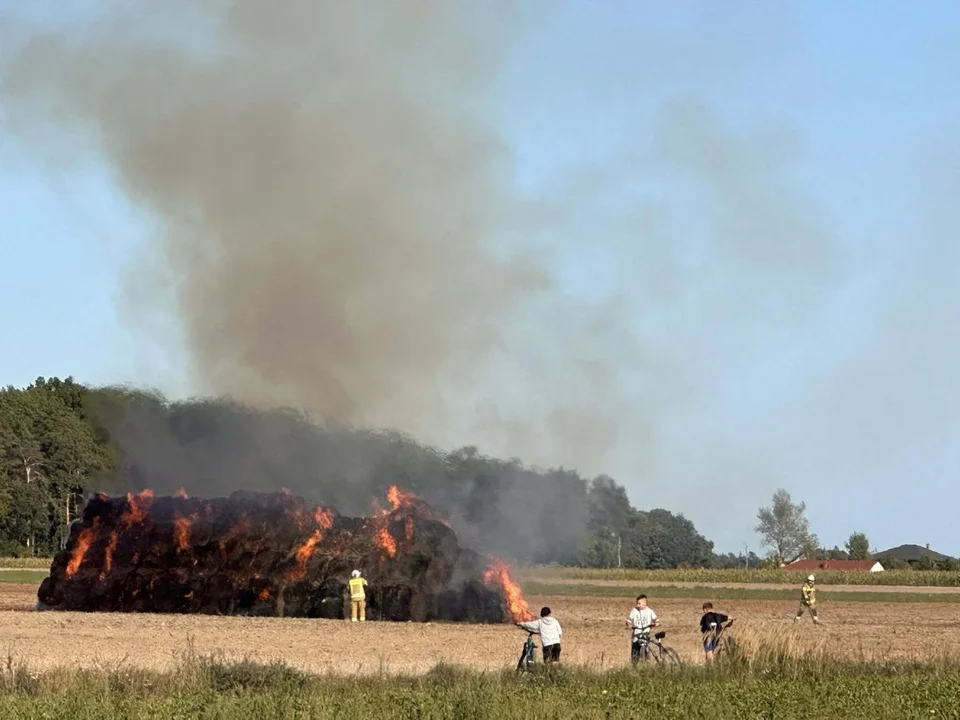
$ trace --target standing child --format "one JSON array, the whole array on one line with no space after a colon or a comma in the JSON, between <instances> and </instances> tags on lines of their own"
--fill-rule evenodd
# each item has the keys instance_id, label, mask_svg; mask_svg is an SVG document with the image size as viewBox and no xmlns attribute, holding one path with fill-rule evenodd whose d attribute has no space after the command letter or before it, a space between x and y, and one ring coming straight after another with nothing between
<instances>
[{"instance_id":1,"label":"standing child","mask_svg":"<svg viewBox=\"0 0 960 720\"><path fill-rule=\"evenodd\" d=\"M814 625L819 624L816 605L816 596L815 579L814 575L809 575L806 583L802 586L800 603L795 618L795 623L799 622L805 607L809 610Z\"/></svg>"},{"instance_id":2,"label":"standing child","mask_svg":"<svg viewBox=\"0 0 960 720\"><path fill-rule=\"evenodd\" d=\"M715 611L711 602L705 602L702 606L703 614L700 620L700 628L703 638L703 644L706 662L712 664L719 636L719 635L727 621L732 619L726 615Z\"/></svg>"},{"instance_id":3,"label":"standing child","mask_svg":"<svg viewBox=\"0 0 960 720\"><path fill-rule=\"evenodd\" d=\"M647 660L650 637L650 629L657 626L659 622L658 616L647 604L647 598L645 594L639 594L636 599L636 606L631 610L626 626L632 630L631 661L635 666L641 658Z\"/></svg>"},{"instance_id":4,"label":"standing child","mask_svg":"<svg viewBox=\"0 0 960 720\"><path fill-rule=\"evenodd\" d=\"M517 622L518 626L530 632L539 634L541 639L544 664L558 663L560 659L562 629L559 622L551 615L550 607L542 607L539 620L524 622Z\"/></svg>"}]
</instances>

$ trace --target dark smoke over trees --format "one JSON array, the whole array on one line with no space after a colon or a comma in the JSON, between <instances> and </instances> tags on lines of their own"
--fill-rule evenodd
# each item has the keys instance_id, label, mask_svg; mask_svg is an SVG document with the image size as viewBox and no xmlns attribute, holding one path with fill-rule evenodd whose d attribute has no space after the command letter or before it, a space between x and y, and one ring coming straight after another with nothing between
<instances>
[{"instance_id":1,"label":"dark smoke over trees","mask_svg":"<svg viewBox=\"0 0 960 720\"><path fill-rule=\"evenodd\" d=\"M260 410L216 398L172 402L147 391L125 388L88 388L71 380L40 378L26 389L6 388L0 394L0 551L9 554L50 554L63 547L70 521L76 520L91 492L133 493L148 488L162 496L184 488L193 497L219 497L238 490L270 492L285 488L307 500L332 506L347 515L364 515L393 483L411 491L447 517L466 546L518 562L617 566L617 539L624 567L664 567L711 564L712 547L686 519L663 510L639 511L632 507L623 487L605 475L590 481L571 469L530 469L518 459L502 460L485 456L472 446L444 453L399 433L317 425L304 414L288 410Z\"/></svg>"}]
</instances>

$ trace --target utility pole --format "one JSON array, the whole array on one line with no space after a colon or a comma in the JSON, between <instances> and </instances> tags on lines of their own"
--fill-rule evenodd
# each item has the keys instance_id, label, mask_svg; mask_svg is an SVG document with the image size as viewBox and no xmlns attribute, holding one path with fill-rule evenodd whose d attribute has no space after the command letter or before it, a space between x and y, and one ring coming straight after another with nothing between
<instances>
[{"instance_id":1,"label":"utility pole","mask_svg":"<svg viewBox=\"0 0 960 720\"><path fill-rule=\"evenodd\" d=\"M68 489L66 494L65 503L65 528L61 537L61 550L65 549L68 537L71 520L70 515L70 490Z\"/></svg>"}]
</instances>

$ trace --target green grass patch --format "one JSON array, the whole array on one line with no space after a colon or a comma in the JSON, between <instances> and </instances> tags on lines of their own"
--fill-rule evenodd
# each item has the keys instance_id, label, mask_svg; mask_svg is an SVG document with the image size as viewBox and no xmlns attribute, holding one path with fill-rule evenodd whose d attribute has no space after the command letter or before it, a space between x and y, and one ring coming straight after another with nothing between
<instances>
[{"instance_id":1,"label":"green grass patch","mask_svg":"<svg viewBox=\"0 0 960 720\"><path fill-rule=\"evenodd\" d=\"M0 673L0 703L8 720L42 717L69 717L77 720L125 718L360 718L397 719L458 717L470 720L535 720L543 718L865 718L952 717L960 703L960 668L949 662L892 666L833 662L799 658L771 658L747 663L736 657L727 665L673 669L648 667L600 672L571 666L520 674L510 671L484 673L442 664L420 677L388 676L359 677L311 676L285 666L200 659L187 660L173 671L163 673L129 669L106 671L58 670L38 674L11 662Z\"/></svg>"},{"instance_id":2,"label":"green grass patch","mask_svg":"<svg viewBox=\"0 0 960 720\"><path fill-rule=\"evenodd\" d=\"M747 588L708 586L688 587L639 585L633 586L594 585L583 583L550 583L538 581L524 581L521 586L525 595L604 597L623 598L631 604L638 593L642 592L652 598L686 598L699 600L762 600L799 601L799 589ZM885 592L855 591L829 592L829 588L821 588L818 592L818 602L825 602L946 603L960 603L960 593Z\"/></svg>"},{"instance_id":3,"label":"green grass patch","mask_svg":"<svg viewBox=\"0 0 960 720\"><path fill-rule=\"evenodd\" d=\"M801 584L809 571L795 571L780 569L731 569L723 570L694 568L690 569L643 570L623 569L600 569L554 566L532 566L518 569L518 576L547 580L625 580L650 583L667 582L724 583ZM875 573L823 570L813 571L821 585L865 585L928 587L960 587L960 571L920 570L893 570Z\"/></svg>"},{"instance_id":4,"label":"green grass patch","mask_svg":"<svg viewBox=\"0 0 960 720\"><path fill-rule=\"evenodd\" d=\"M0 572L0 583L39 584L50 574L47 570L4 570Z\"/></svg>"}]
</instances>

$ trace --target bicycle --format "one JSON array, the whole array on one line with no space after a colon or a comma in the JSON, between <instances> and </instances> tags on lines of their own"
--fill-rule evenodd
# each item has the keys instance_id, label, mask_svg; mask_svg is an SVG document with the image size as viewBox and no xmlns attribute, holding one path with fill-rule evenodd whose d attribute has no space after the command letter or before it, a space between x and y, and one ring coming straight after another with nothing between
<instances>
[{"instance_id":1,"label":"bicycle","mask_svg":"<svg viewBox=\"0 0 960 720\"><path fill-rule=\"evenodd\" d=\"M631 661L633 665L637 665L641 657L647 658L651 657L659 664L680 666L681 662L679 655L673 648L664 645L662 641L666 636L666 630L655 633L652 640L648 634L641 634L637 643L633 642L633 636L631 636ZM639 627L641 633L645 630L649 630L652 626ZM634 628L628 624L629 628Z\"/></svg>"},{"instance_id":2,"label":"bicycle","mask_svg":"<svg viewBox=\"0 0 960 720\"><path fill-rule=\"evenodd\" d=\"M713 648L713 659L715 663L719 659L722 649L723 651L727 644L726 642L720 642L725 638L723 634L733 623L735 621L732 619L722 625L716 631L712 640ZM735 642L732 638L730 642Z\"/></svg>"},{"instance_id":3,"label":"bicycle","mask_svg":"<svg viewBox=\"0 0 960 720\"><path fill-rule=\"evenodd\" d=\"M517 671L529 671L536 663L536 652L537 646L533 640L534 633L528 631L528 636L524 644L517 666Z\"/></svg>"}]
</instances>

